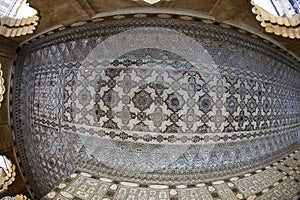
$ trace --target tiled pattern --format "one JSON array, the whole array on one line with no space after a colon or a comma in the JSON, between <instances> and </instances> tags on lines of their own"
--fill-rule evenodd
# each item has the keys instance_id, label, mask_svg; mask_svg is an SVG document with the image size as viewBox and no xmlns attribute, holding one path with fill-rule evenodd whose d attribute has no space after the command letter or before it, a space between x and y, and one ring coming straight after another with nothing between
<instances>
[{"instance_id":1,"label":"tiled pattern","mask_svg":"<svg viewBox=\"0 0 300 200\"><path fill-rule=\"evenodd\" d=\"M167 190L159 189L138 188L137 188L122 186L120 186L116 192L115 197L112 192L112 194L108 197L113 197L117 200L128 199L134 200L135 199L158 199L165 200L169 199L169 195Z\"/></svg>"},{"instance_id":2,"label":"tiled pattern","mask_svg":"<svg viewBox=\"0 0 300 200\"><path fill-rule=\"evenodd\" d=\"M176 191L174 188L171 192L170 190L170 193L171 195L173 191L175 195L176 194L178 193L178 200L193 199L205 199L212 200L213 198L211 194L208 190L206 186L204 186L200 187L187 189L181 189ZM173 197L174 199L176 198L174 197ZM174 194L173 196L175 196Z\"/></svg>"},{"instance_id":3,"label":"tiled pattern","mask_svg":"<svg viewBox=\"0 0 300 200\"><path fill-rule=\"evenodd\" d=\"M283 178L284 175L281 173L272 169L268 169L258 174L254 175L250 177L244 179L240 179L232 182L236 185L236 186L244 195L249 196L257 193L265 188L266 188L274 184L274 182L275 182Z\"/></svg>"},{"instance_id":4,"label":"tiled pattern","mask_svg":"<svg viewBox=\"0 0 300 200\"><path fill-rule=\"evenodd\" d=\"M134 199L141 200L147 199L156 200L168 199L173 200L200 200L219 199L224 200L255 199L259 200L280 199L298 199L300 190L300 179L288 174L283 171L279 170L278 166L284 164L285 159L282 159L268 166L248 173L242 176L232 177L225 180L220 180L212 182L200 183L193 185L142 185L132 182L123 182L115 181L106 178L96 177L84 172L78 172L73 174L62 183L43 198L44 200L57 199L84 199L86 200L93 199L134 200ZM290 169L299 174L300 160L295 158L300 155L300 151L296 150L285 158L286 159L295 159L298 165Z\"/></svg>"},{"instance_id":5,"label":"tiled pattern","mask_svg":"<svg viewBox=\"0 0 300 200\"><path fill-rule=\"evenodd\" d=\"M146 18L141 18L137 15L107 17L100 22L96 20L79 27L63 27L38 38L30 41L20 49L14 68L12 111L11 115L14 123L15 142L21 164L27 180L37 198L41 197L63 178L77 169L90 173L97 177L108 177L116 181L130 181L142 184L191 184L188 188L176 191L163 189L159 192L143 187L133 190L125 185L119 186L114 190L95 182L86 183L88 188L81 188L74 183L74 191L87 191L88 199L98 191L96 198L110 198L116 194L121 195L119 199L138 195L142 198L183 199L185 194L210 198L236 198L236 190L240 190L241 195L255 195L263 188L273 189L270 184L283 178L274 171L261 172L263 176L272 176L271 179L261 180L259 176L237 180L238 186L234 187L221 183L216 186L208 185L193 187L200 179L207 182L240 175L269 163L299 147L300 105L300 82L299 63L278 49L234 28L225 29L219 24L196 18L188 22L180 16L170 14L167 20L164 15L153 14ZM295 168L297 164L293 159L286 159L281 170L293 176L300 176L294 171L289 171L290 167ZM62 198L69 194L59 193Z\"/></svg>"},{"instance_id":6,"label":"tiled pattern","mask_svg":"<svg viewBox=\"0 0 300 200\"><path fill-rule=\"evenodd\" d=\"M107 191L109 188L110 184L95 179L82 177L80 177L75 181L71 183L65 191L72 194L72 193L78 197L82 199L94 199L92 200L102 199L107 192ZM62 186L64 185L59 185Z\"/></svg>"},{"instance_id":7,"label":"tiled pattern","mask_svg":"<svg viewBox=\"0 0 300 200\"><path fill-rule=\"evenodd\" d=\"M282 88L270 83L272 78L251 72L217 65L185 62L178 61L142 60L125 59L127 60L110 60L98 61L97 67L84 63L88 66L65 64L56 67L65 69L63 73L67 86L64 90L64 109L63 118L65 122L106 128L117 129L124 131L134 131L168 133L203 133L249 131L277 127L281 124L292 125L297 121L298 99L297 89ZM47 88L52 91L57 91L55 82L58 78L53 77L53 85ZM36 87L37 95L42 96L38 91L42 90L46 93L45 84L41 84L42 88ZM44 115L42 102L37 109ZM56 96L50 103L60 100ZM50 90L46 98L52 98ZM54 112L53 105L47 105ZM34 85L39 85L40 80L36 79L37 83ZM281 92L288 95L279 96ZM47 102L40 97L40 101ZM287 103L289 106L284 107Z\"/></svg>"},{"instance_id":8,"label":"tiled pattern","mask_svg":"<svg viewBox=\"0 0 300 200\"><path fill-rule=\"evenodd\" d=\"M226 183L220 183L222 184L217 184L213 187L215 188L218 195L221 199L236 200L237 200L237 198L231 190L227 185Z\"/></svg>"}]
</instances>

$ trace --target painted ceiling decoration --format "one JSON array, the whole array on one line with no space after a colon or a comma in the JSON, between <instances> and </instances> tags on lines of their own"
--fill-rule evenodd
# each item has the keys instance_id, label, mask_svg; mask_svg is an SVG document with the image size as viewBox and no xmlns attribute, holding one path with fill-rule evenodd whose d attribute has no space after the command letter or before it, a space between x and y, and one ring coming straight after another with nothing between
<instances>
[{"instance_id":1,"label":"painted ceiling decoration","mask_svg":"<svg viewBox=\"0 0 300 200\"><path fill-rule=\"evenodd\" d=\"M64 26L51 31L29 41L20 48L14 65L13 82L12 117L16 148L22 169L35 198L40 198L47 194L53 187L76 170L89 174L93 177L105 177L117 181L133 182L139 185L156 184L163 184L171 186L185 184L193 185L202 182L218 180L240 175L257 169L296 150L299 146L300 114L300 80L299 63L279 48L253 34L235 27L195 17L161 13L156 14L138 13L103 17L81 22L73 26ZM254 185L260 181L248 179Z\"/></svg>"},{"instance_id":2,"label":"painted ceiling decoration","mask_svg":"<svg viewBox=\"0 0 300 200\"><path fill-rule=\"evenodd\" d=\"M300 39L300 14L296 14L293 16L287 17L289 16L277 16L273 14L270 13L263 8L255 4L255 2L251 1L251 3L253 6L252 12L257 15L256 19L261 22L261 26L265 28L266 32L271 33L285 37Z\"/></svg>"}]
</instances>

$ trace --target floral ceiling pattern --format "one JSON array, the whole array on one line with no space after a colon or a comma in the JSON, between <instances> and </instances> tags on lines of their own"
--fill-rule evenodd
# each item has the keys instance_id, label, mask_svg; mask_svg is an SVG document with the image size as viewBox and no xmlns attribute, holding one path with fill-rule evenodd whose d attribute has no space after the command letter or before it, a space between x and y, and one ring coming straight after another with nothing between
<instances>
[{"instance_id":1,"label":"floral ceiling pattern","mask_svg":"<svg viewBox=\"0 0 300 200\"><path fill-rule=\"evenodd\" d=\"M255 37L236 28L223 28L222 24L210 22L204 19L180 16L176 15L156 14L132 15L110 16L71 27L63 27L26 43L19 51L14 69L13 102L12 100L15 141L22 167L34 194L39 198L46 194L52 187L77 169L99 176L109 177L118 180L134 181L144 184L168 183L177 184L194 184L199 180L207 181L240 174L259 167L280 157L299 147L300 80L299 63L289 55Z\"/></svg>"}]
</instances>

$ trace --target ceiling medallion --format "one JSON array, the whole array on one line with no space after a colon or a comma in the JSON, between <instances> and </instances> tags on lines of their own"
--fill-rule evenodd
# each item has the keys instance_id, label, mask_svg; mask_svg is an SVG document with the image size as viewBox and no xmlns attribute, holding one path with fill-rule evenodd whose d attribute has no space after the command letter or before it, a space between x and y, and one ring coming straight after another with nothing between
<instances>
[{"instance_id":1,"label":"ceiling medallion","mask_svg":"<svg viewBox=\"0 0 300 200\"><path fill-rule=\"evenodd\" d=\"M1 103L3 100L3 95L5 91L4 82L3 75L3 71L1 69L1 62L0 64L0 109L1 107Z\"/></svg>"}]
</instances>

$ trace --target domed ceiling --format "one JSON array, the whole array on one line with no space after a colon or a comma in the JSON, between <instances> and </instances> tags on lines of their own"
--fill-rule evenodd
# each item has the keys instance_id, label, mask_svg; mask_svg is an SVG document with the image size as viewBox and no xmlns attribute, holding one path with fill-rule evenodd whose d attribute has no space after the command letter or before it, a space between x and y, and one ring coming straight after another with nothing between
<instances>
[{"instance_id":1,"label":"domed ceiling","mask_svg":"<svg viewBox=\"0 0 300 200\"><path fill-rule=\"evenodd\" d=\"M252 170L272 161L299 147L300 95L299 63L286 53L268 42L248 32L229 25L189 16L165 14L129 14L96 18L56 29L28 42L19 49L13 76L13 100L12 105L15 137L21 164L28 182L37 197L43 196L62 179L77 169L105 177L142 183L188 184L225 178Z\"/></svg>"}]
</instances>

